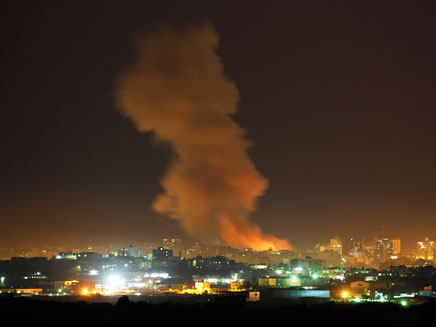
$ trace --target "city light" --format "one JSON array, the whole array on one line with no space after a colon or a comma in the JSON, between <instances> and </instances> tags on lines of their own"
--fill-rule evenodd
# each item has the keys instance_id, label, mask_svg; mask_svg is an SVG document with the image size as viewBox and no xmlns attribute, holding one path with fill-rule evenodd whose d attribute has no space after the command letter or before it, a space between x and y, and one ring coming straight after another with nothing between
<instances>
[{"instance_id":1,"label":"city light","mask_svg":"<svg viewBox=\"0 0 436 327\"><path fill-rule=\"evenodd\" d=\"M109 293L114 293L118 291L124 286L124 282L125 282L121 276L117 275L110 275L107 279L107 288Z\"/></svg>"},{"instance_id":2,"label":"city light","mask_svg":"<svg viewBox=\"0 0 436 327\"><path fill-rule=\"evenodd\" d=\"M351 300L356 303L358 303L362 302L362 299L358 297L354 298Z\"/></svg>"}]
</instances>

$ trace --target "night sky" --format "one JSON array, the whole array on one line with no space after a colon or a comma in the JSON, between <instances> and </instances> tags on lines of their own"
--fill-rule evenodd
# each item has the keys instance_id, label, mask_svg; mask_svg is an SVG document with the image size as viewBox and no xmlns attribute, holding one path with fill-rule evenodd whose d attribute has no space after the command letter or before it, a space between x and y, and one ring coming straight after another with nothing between
<instances>
[{"instance_id":1,"label":"night sky","mask_svg":"<svg viewBox=\"0 0 436 327\"><path fill-rule=\"evenodd\" d=\"M269 187L251 218L266 232L287 240L298 248L304 249L334 236L371 239L382 232L399 236L408 247L427 236L436 238L436 1L375 1L321 1L12 1L2 5L1 50L0 144L1 148L0 175L0 246L27 245L69 245L85 243L132 243L157 241L164 237L184 234L177 222L151 210L152 202L163 187L159 184L172 155L167 145L156 145L151 134L138 132L130 120L121 115L114 102L116 76L132 61L132 36L157 22L165 22L177 27L190 22L210 21L220 36L219 53L226 72L240 91L239 112L232 118L245 129L253 145L249 153L258 170L269 180Z\"/></svg>"}]
</instances>

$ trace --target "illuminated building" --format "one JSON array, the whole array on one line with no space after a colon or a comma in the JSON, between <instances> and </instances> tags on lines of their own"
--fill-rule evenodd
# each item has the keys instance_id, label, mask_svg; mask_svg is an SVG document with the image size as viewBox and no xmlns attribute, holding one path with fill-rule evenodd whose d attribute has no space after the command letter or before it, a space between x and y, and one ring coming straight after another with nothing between
<instances>
[{"instance_id":1,"label":"illuminated building","mask_svg":"<svg viewBox=\"0 0 436 327\"><path fill-rule=\"evenodd\" d=\"M244 290L243 286L243 282L239 281L231 281L230 290L230 291L235 292L242 291Z\"/></svg>"},{"instance_id":2,"label":"illuminated building","mask_svg":"<svg viewBox=\"0 0 436 327\"><path fill-rule=\"evenodd\" d=\"M258 281L259 288L260 287L270 287L285 288L301 286L301 279L294 275L290 275L292 276L286 276L264 277L260 277Z\"/></svg>"},{"instance_id":3,"label":"illuminated building","mask_svg":"<svg viewBox=\"0 0 436 327\"><path fill-rule=\"evenodd\" d=\"M195 287L196 291L198 294L209 293L211 291L210 284L209 282L202 282L199 281L195 282Z\"/></svg>"},{"instance_id":4,"label":"illuminated building","mask_svg":"<svg viewBox=\"0 0 436 327\"><path fill-rule=\"evenodd\" d=\"M138 248L135 247L131 245L128 247L126 247L118 250L117 252L117 256L132 257L140 257L141 255L141 253Z\"/></svg>"},{"instance_id":5,"label":"illuminated building","mask_svg":"<svg viewBox=\"0 0 436 327\"><path fill-rule=\"evenodd\" d=\"M399 255L401 252L401 240L397 238L396 239L392 239L392 255Z\"/></svg>"},{"instance_id":6,"label":"illuminated building","mask_svg":"<svg viewBox=\"0 0 436 327\"><path fill-rule=\"evenodd\" d=\"M299 273L304 274L310 271L313 272L318 271L322 271L326 264L326 261L322 259L314 259L310 257L306 257L305 259L296 258L291 260L290 262L290 266L291 270L296 272Z\"/></svg>"},{"instance_id":7,"label":"illuminated building","mask_svg":"<svg viewBox=\"0 0 436 327\"><path fill-rule=\"evenodd\" d=\"M166 238L162 240L162 247L165 249L172 250L174 255L181 257L182 249L182 240L179 238Z\"/></svg>"},{"instance_id":8,"label":"illuminated building","mask_svg":"<svg viewBox=\"0 0 436 327\"><path fill-rule=\"evenodd\" d=\"M400 246L401 244L399 239L390 239L390 238L386 236L382 236L377 238L374 246L374 258L380 261L386 261L390 259L393 254L394 256L394 252L398 254L401 249Z\"/></svg>"},{"instance_id":9,"label":"illuminated building","mask_svg":"<svg viewBox=\"0 0 436 327\"><path fill-rule=\"evenodd\" d=\"M73 253L71 252L73 251L70 251L66 252L60 252L56 255L52 257L55 257L53 258L58 260L60 259L73 260L77 260L77 255Z\"/></svg>"},{"instance_id":10,"label":"illuminated building","mask_svg":"<svg viewBox=\"0 0 436 327\"><path fill-rule=\"evenodd\" d=\"M417 259L432 260L434 259L435 247L435 242L430 240L429 239L428 237L424 239L424 241L417 242L417 256L416 254Z\"/></svg>"},{"instance_id":11,"label":"illuminated building","mask_svg":"<svg viewBox=\"0 0 436 327\"><path fill-rule=\"evenodd\" d=\"M330 240L330 250L336 252L337 252L342 256L343 253L342 248L343 250L342 243L342 242L340 238L339 237L335 237L331 239Z\"/></svg>"}]
</instances>

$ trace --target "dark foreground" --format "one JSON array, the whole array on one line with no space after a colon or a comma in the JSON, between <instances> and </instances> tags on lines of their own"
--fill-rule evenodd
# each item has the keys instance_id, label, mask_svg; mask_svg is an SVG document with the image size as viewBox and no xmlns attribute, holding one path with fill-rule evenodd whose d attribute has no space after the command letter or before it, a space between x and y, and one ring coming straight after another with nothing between
<instances>
[{"instance_id":1,"label":"dark foreground","mask_svg":"<svg viewBox=\"0 0 436 327\"><path fill-rule=\"evenodd\" d=\"M0 317L3 322L11 321L14 326L28 325L55 326L135 326L166 325L170 323L176 323L182 325L226 325L237 323L262 325L279 322L286 325L295 325L319 323L330 325L361 325L374 326L383 323L415 326L419 323L426 322L434 322L436 318L436 303L432 302L405 307L390 303L373 303L351 304L330 302L319 304L291 304L270 307L266 306L222 301L205 305L191 305L164 303L156 304L145 302L132 302L126 297L121 297L116 304L104 303L91 303L83 301L72 302L46 301L30 298L0 297Z\"/></svg>"}]
</instances>

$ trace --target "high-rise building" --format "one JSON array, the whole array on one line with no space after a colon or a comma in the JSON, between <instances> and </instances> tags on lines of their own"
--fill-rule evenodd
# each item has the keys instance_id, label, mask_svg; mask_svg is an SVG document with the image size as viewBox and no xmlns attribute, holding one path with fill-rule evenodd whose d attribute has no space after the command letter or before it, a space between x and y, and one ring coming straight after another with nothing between
<instances>
[{"instance_id":1,"label":"high-rise building","mask_svg":"<svg viewBox=\"0 0 436 327\"><path fill-rule=\"evenodd\" d=\"M343 252L343 248L341 239L339 237L335 237L331 239L330 240L330 250L333 251L338 252L342 257Z\"/></svg>"},{"instance_id":2,"label":"high-rise building","mask_svg":"<svg viewBox=\"0 0 436 327\"><path fill-rule=\"evenodd\" d=\"M398 238L394 238L396 239L392 239L392 255L399 255L401 252L401 240Z\"/></svg>"},{"instance_id":3,"label":"high-rise building","mask_svg":"<svg viewBox=\"0 0 436 327\"><path fill-rule=\"evenodd\" d=\"M419 259L429 260L433 260L434 259L435 249L435 242L430 240L429 239L428 237L424 239L424 241L417 242L417 253L416 257Z\"/></svg>"},{"instance_id":4,"label":"high-rise building","mask_svg":"<svg viewBox=\"0 0 436 327\"><path fill-rule=\"evenodd\" d=\"M398 238L392 238L385 236L381 236L376 239L376 241L374 247L374 258L380 261L385 261L390 260L392 256L396 256L400 254L401 252L401 240Z\"/></svg>"},{"instance_id":5,"label":"high-rise building","mask_svg":"<svg viewBox=\"0 0 436 327\"><path fill-rule=\"evenodd\" d=\"M381 261L385 261L389 259L392 254L392 243L388 236L382 236L377 238L374 247L374 256L376 260Z\"/></svg>"},{"instance_id":6,"label":"high-rise building","mask_svg":"<svg viewBox=\"0 0 436 327\"><path fill-rule=\"evenodd\" d=\"M344 256L349 256L354 253L355 253L357 248L358 248L358 242L356 239L352 238L347 238L343 243L343 249L342 251Z\"/></svg>"},{"instance_id":7,"label":"high-rise building","mask_svg":"<svg viewBox=\"0 0 436 327\"><path fill-rule=\"evenodd\" d=\"M162 247L165 249L172 250L174 255L177 256L181 256L182 250L182 241L181 239L176 237L171 237L173 238L164 238L162 241Z\"/></svg>"}]
</instances>

